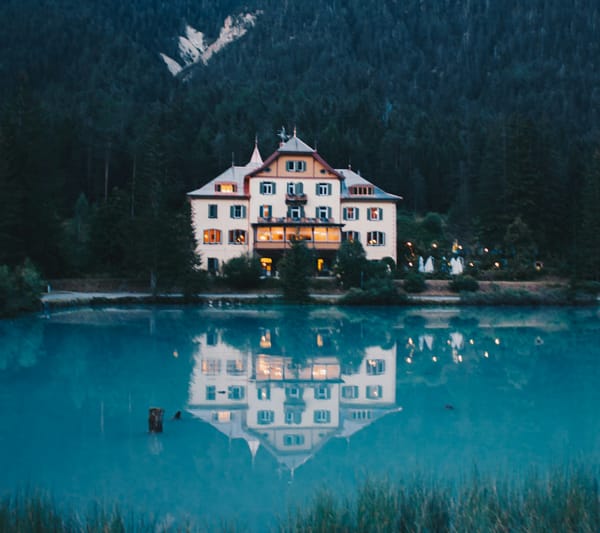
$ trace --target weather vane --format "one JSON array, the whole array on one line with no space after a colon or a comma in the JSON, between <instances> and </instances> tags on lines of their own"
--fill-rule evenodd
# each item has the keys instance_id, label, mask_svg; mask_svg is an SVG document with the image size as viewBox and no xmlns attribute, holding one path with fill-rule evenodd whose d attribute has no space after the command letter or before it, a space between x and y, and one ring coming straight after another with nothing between
<instances>
[{"instance_id":1,"label":"weather vane","mask_svg":"<svg viewBox=\"0 0 600 533\"><path fill-rule=\"evenodd\" d=\"M282 143L287 141L290 137L286 132L285 128L283 125L281 129L278 133L277 131L277 136L280 137Z\"/></svg>"}]
</instances>

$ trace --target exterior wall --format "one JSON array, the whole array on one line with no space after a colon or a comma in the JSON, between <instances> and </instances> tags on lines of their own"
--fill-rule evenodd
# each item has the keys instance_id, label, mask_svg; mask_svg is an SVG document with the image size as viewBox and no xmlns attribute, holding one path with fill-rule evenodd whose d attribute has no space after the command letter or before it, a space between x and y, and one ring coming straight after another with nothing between
<instances>
[{"instance_id":1,"label":"exterior wall","mask_svg":"<svg viewBox=\"0 0 600 533\"><path fill-rule=\"evenodd\" d=\"M192 219L197 241L197 250L201 255L203 267L208 269L208 258L217 258L220 269L223 263L234 257L247 253L252 249L252 229L250 225L248 202L247 198L233 197L216 198L192 198L191 203ZM221 231L221 244L204 243L204 230L217 229ZM244 230L246 234L246 243L242 244L237 243L233 244L229 243L229 230ZM244 205L246 212L246 217L238 219L232 218L229 209L235 205ZM209 218L209 205L217 205L217 218Z\"/></svg>"},{"instance_id":2,"label":"exterior wall","mask_svg":"<svg viewBox=\"0 0 600 533\"><path fill-rule=\"evenodd\" d=\"M359 220L344 220L342 215L343 232L353 231L358 232L360 241L367 254L367 259L372 260L379 260L385 257L392 257L396 262L397 258L396 247L397 247L396 216L396 207L395 203L387 201L383 202L376 199L370 200L361 198L360 200L344 199L341 204L341 211L343 215L343 209L348 207L357 208L359 213ZM385 236L385 240L383 245L370 245L367 241L367 234L373 231L378 231L383 232ZM382 213L382 219L377 221L368 219L367 212L368 208L380 208Z\"/></svg>"}]
</instances>

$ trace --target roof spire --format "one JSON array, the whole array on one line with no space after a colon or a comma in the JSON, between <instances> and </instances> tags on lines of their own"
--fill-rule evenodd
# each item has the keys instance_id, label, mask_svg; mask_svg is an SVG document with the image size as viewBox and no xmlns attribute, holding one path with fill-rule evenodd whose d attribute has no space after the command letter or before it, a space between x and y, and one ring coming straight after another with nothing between
<instances>
[{"instance_id":1,"label":"roof spire","mask_svg":"<svg viewBox=\"0 0 600 533\"><path fill-rule=\"evenodd\" d=\"M258 139L256 134L255 137L255 142L254 149L251 156L250 160L248 164L252 164L258 166L262 165L263 164L263 160L259 151L258 146Z\"/></svg>"},{"instance_id":2,"label":"roof spire","mask_svg":"<svg viewBox=\"0 0 600 533\"><path fill-rule=\"evenodd\" d=\"M296 125L294 125L293 132L293 137L296 137L297 135L297 130Z\"/></svg>"}]
</instances>

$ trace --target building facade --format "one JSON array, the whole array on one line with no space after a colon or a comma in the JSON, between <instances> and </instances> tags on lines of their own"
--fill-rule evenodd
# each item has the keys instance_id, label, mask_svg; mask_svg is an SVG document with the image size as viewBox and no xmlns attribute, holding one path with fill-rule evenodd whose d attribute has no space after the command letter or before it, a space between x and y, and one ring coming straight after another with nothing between
<instances>
[{"instance_id":1,"label":"building facade","mask_svg":"<svg viewBox=\"0 0 600 533\"><path fill-rule=\"evenodd\" d=\"M199 189L188 193L192 209L192 221L204 267L217 274L225 261L243 254L253 253L259 256L264 273L274 273L278 261L294 240L302 240L314 251L316 260L315 268L319 271L330 270L342 240L360 240L370 261L389 257L396 261L396 204L400 197L387 193L350 169L341 170L332 168L316 151L301 140L295 134L263 161L256 144L248 165L231 167Z\"/></svg>"}]
</instances>

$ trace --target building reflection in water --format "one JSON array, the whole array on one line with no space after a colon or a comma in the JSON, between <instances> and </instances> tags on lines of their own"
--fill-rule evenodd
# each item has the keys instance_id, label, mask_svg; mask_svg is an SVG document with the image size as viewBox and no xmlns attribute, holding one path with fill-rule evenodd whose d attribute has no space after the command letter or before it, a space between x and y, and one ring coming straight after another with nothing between
<instances>
[{"instance_id":1,"label":"building reflection in water","mask_svg":"<svg viewBox=\"0 0 600 533\"><path fill-rule=\"evenodd\" d=\"M245 352L220 342L217 332L209 332L196 338L197 348L194 358L194 367L190 383L188 412L210 424L231 439L245 439L254 458L259 448L263 447L282 465L288 468L291 472L311 458L329 439L336 437L348 438L380 417L402 410L396 403L396 348L368 347L360 364L346 365L337 357L322 355L297 360L291 357L263 353L272 348L271 330L261 330L258 353ZM324 333L319 331L315 336L315 347L322 348L325 342Z\"/></svg>"}]
</instances>

